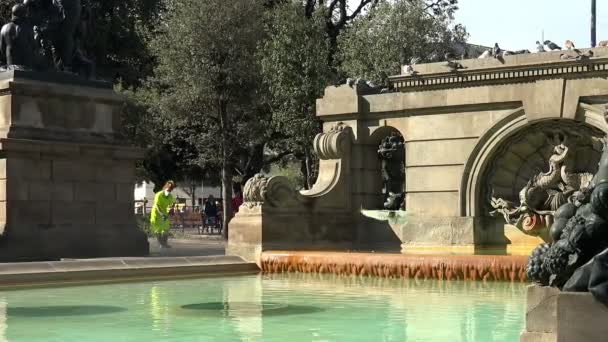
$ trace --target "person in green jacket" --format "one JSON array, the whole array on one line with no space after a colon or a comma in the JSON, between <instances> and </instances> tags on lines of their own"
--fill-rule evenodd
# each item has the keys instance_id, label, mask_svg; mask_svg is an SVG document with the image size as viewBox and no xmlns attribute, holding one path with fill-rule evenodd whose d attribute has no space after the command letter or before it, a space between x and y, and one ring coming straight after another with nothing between
<instances>
[{"instance_id":1,"label":"person in green jacket","mask_svg":"<svg viewBox=\"0 0 608 342\"><path fill-rule=\"evenodd\" d=\"M150 223L153 232L156 236L161 247L165 248L169 248L168 242L168 238L170 226L169 215L169 211L175 202L175 199L171 193L175 187L175 183L172 181L168 181L164 186L162 190L155 194L153 207L152 208Z\"/></svg>"}]
</instances>

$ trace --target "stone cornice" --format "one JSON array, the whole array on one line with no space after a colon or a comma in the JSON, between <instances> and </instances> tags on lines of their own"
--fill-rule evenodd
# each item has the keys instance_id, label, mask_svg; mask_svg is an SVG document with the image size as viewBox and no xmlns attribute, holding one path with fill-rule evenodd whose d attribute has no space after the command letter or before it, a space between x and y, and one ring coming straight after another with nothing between
<instances>
[{"instance_id":1,"label":"stone cornice","mask_svg":"<svg viewBox=\"0 0 608 342\"><path fill-rule=\"evenodd\" d=\"M532 82L543 79L568 78L585 78L599 76L608 76L608 57L601 57L583 61L569 60L546 63L521 65L514 65L477 69L466 69L454 72L449 72L425 74L420 74L413 76L400 75L391 77L390 82L397 91L404 92L411 92L431 90L506 84Z\"/></svg>"}]
</instances>

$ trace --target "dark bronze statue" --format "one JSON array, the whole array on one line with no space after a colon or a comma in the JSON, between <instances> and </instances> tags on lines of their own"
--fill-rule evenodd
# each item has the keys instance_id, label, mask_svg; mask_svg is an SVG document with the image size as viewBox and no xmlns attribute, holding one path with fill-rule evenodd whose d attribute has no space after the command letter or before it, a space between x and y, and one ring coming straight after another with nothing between
<instances>
[{"instance_id":1,"label":"dark bronze statue","mask_svg":"<svg viewBox=\"0 0 608 342\"><path fill-rule=\"evenodd\" d=\"M34 38L34 29L31 23L26 6L22 4L18 4L12 7L12 17L11 21L3 26L0 35L0 61L2 69L6 70L11 69L30 69L34 67L37 48Z\"/></svg>"},{"instance_id":2,"label":"dark bronze statue","mask_svg":"<svg viewBox=\"0 0 608 342\"><path fill-rule=\"evenodd\" d=\"M87 25L91 17L91 13L82 4L81 0L24 0L23 3L15 6L17 14L13 13L13 20L5 26L7 32L3 29L3 42L0 51L3 56L10 56L11 60L18 59L18 64L7 60L6 65L24 65L26 69L32 68L40 70L54 70L80 74L87 78L93 78L94 63L86 55L82 46L89 30ZM18 31L18 35L10 33Z\"/></svg>"},{"instance_id":3,"label":"dark bronze statue","mask_svg":"<svg viewBox=\"0 0 608 342\"><path fill-rule=\"evenodd\" d=\"M527 272L530 279L544 285L554 286L567 291L590 291L596 299L608 305L608 136L603 140L603 153L600 160L599 168L587 190L578 193L575 202L565 204L556 211L556 219L550 230L554 240L551 244L543 244L535 249L529 259Z\"/></svg>"},{"instance_id":4,"label":"dark bronze statue","mask_svg":"<svg viewBox=\"0 0 608 342\"><path fill-rule=\"evenodd\" d=\"M405 181L404 164L404 140L401 135L394 133L382 140L378 151L378 155L382 163L382 168L383 190L385 198L384 208L388 210L398 210L402 208L404 200L404 185Z\"/></svg>"},{"instance_id":5,"label":"dark bronze statue","mask_svg":"<svg viewBox=\"0 0 608 342\"><path fill-rule=\"evenodd\" d=\"M76 49L75 42L77 30L81 21L82 5L81 0L26 0L25 3L29 10L31 11L35 26L39 29L39 40L43 48L43 52L47 58L52 59L53 63L58 70L72 71L72 66Z\"/></svg>"}]
</instances>

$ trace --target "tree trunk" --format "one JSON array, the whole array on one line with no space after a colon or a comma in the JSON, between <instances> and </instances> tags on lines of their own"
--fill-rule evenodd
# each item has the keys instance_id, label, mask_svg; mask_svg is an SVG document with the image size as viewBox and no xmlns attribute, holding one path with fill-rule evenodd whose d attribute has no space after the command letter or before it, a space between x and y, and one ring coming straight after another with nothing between
<instances>
[{"instance_id":1,"label":"tree trunk","mask_svg":"<svg viewBox=\"0 0 608 342\"><path fill-rule=\"evenodd\" d=\"M222 197L223 213L222 217L223 235L223 239L228 239L228 231L229 223L232 217L232 177L232 171L230 166L226 159L222 163Z\"/></svg>"},{"instance_id":2,"label":"tree trunk","mask_svg":"<svg viewBox=\"0 0 608 342\"><path fill-rule=\"evenodd\" d=\"M305 190L309 190L310 189L308 185L308 178L309 178L307 165L307 158L305 157L305 158L300 160L300 170L302 174L303 178L303 180L302 185Z\"/></svg>"},{"instance_id":3,"label":"tree trunk","mask_svg":"<svg viewBox=\"0 0 608 342\"><path fill-rule=\"evenodd\" d=\"M307 185L307 189L311 189L313 186L313 172L312 167L313 169L313 163L312 156L309 150L306 150L306 161L305 159L306 167L306 172L307 176L306 179Z\"/></svg>"},{"instance_id":4,"label":"tree trunk","mask_svg":"<svg viewBox=\"0 0 608 342\"><path fill-rule=\"evenodd\" d=\"M190 186L191 194L191 199L192 207L193 209L196 205L196 185L192 185Z\"/></svg>"},{"instance_id":5,"label":"tree trunk","mask_svg":"<svg viewBox=\"0 0 608 342\"><path fill-rule=\"evenodd\" d=\"M222 217L222 235L224 239L228 240L228 235L229 223L232 217L232 166L230 162L230 154L228 150L228 134L229 126L228 121L227 104L220 99L218 108L220 120L221 148L221 152L222 156L221 161L222 197L223 214Z\"/></svg>"}]
</instances>

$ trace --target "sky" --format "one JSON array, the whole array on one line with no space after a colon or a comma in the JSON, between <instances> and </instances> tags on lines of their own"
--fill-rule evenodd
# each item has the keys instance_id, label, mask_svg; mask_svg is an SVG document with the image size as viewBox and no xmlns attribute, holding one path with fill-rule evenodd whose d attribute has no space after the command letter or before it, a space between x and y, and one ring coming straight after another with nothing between
<instances>
[{"instance_id":1,"label":"sky","mask_svg":"<svg viewBox=\"0 0 608 342\"><path fill-rule=\"evenodd\" d=\"M591 0L459 0L459 9L455 15L456 22L465 25L470 35L468 43L491 46L498 42L502 49L515 50L528 49L533 51L535 47L535 42L542 39L543 33L546 40L551 40L561 46L567 40L572 40L578 48L590 47L590 24ZM597 0L597 41L608 40L608 0ZM351 7L360 2L357 0L349 0Z\"/></svg>"},{"instance_id":2,"label":"sky","mask_svg":"<svg viewBox=\"0 0 608 342\"><path fill-rule=\"evenodd\" d=\"M528 49L533 50L536 40L541 40L543 29L545 39L551 40L561 46L568 39L573 41L577 47L584 48L590 46L590 24L591 0L459 0L459 9L455 16L455 21L465 25L470 35L468 42L492 47L497 41L502 48L512 50ZM597 41L608 40L608 1L597 0Z\"/></svg>"}]
</instances>

